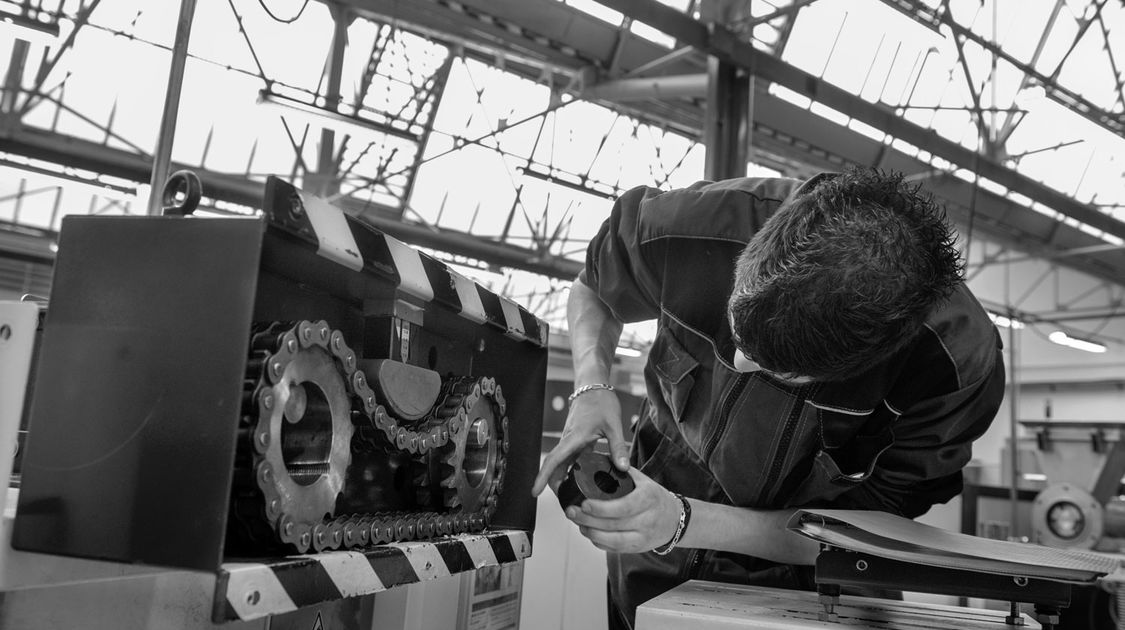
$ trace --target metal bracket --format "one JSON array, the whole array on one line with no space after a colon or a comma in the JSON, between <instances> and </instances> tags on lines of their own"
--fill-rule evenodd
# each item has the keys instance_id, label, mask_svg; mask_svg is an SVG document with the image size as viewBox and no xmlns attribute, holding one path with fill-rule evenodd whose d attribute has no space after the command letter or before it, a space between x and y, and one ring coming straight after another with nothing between
<instances>
[{"instance_id":1,"label":"metal bracket","mask_svg":"<svg viewBox=\"0 0 1125 630\"><path fill-rule=\"evenodd\" d=\"M1125 430L1121 430L1118 439L1108 451L1105 461L1091 492L1095 500L1104 506L1110 499L1118 494L1121 486L1121 480L1125 473Z\"/></svg>"},{"instance_id":2,"label":"metal bracket","mask_svg":"<svg viewBox=\"0 0 1125 630\"><path fill-rule=\"evenodd\" d=\"M1091 447L1094 453L1099 454L1105 454L1108 449L1108 442L1106 438L1105 433L1101 428L1095 428L1091 434Z\"/></svg>"},{"instance_id":3,"label":"metal bracket","mask_svg":"<svg viewBox=\"0 0 1125 630\"><path fill-rule=\"evenodd\" d=\"M1049 452L1052 450L1052 445L1049 428L1044 427L1035 434L1038 451Z\"/></svg>"},{"instance_id":4,"label":"metal bracket","mask_svg":"<svg viewBox=\"0 0 1125 630\"><path fill-rule=\"evenodd\" d=\"M841 586L856 586L981 598L1035 604L1038 615L1042 615L1045 621L1058 618L1058 609L1070 605L1073 586L1068 583L1009 575L1003 575L895 561L867 554L828 547L817 556L815 578L823 607L822 620L833 620Z\"/></svg>"}]
</instances>

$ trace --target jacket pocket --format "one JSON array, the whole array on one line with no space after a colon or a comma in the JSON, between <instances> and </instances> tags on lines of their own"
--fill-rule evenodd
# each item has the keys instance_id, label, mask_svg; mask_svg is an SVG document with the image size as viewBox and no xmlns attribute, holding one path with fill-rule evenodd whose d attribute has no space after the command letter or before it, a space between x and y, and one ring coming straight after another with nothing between
<instances>
[{"instance_id":1,"label":"jacket pocket","mask_svg":"<svg viewBox=\"0 0 1125 630\"><path fill-rule=\"evenodd\" d=\"M722 494L721 488L710 473L677 438L663 434L651 421L642 420L634 437L632 453L632 464L641 472L666 488L693 498L711 501L717 500Z\"/></svg>"},{"instance_id":2,"label":"jacket pocket","mask_svg":"<svg viewBox=\"0 0 1125 630\"><path fill-rule=\"evenodd\" d=\"M666 331L657 336L650 351L650 364L657 377L664 402L677 422L681 422L695 383L693 372L700 364L671 334Z\"/></svg>"},{"instance_id":3,"label":"jacket pocket","mask_svg":"<svg viewBox=\"0 0 1125 630\"><path fill-rule=\"evenodd\" d=\"M841 447L833 449L824 449L820 452L827 455L834 466L832 473L832 480L844 483L861 483L871 476L881 454L894 443L894 436L889 426L878 433L873 435L859 435L853 438L851 442Z\"/></svg>"},{"instance_id":4,"label":"jacket pocket","mask_svg":"<svg viewBox=\"0 0 1125 630\"><path fill-rule=\"evenodd\" d=\"M881 455L895 443L892 428L893 417L887 418L856 417L857 421L868 420L863 429L838 446L823 445L813 458L811 469L786 502L786 506L799 506L815 502L830 500L868 480L874 473ZM876 416L884 415L876 411Z\"/></svg>"}]
</instances>

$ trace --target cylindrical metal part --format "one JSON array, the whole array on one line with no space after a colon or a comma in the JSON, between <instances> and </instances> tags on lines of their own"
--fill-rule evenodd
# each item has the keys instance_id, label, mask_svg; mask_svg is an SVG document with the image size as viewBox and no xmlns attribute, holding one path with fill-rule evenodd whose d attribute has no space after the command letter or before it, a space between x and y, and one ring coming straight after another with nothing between
<instances>
[{"instance_id":1,"label":"cylindrical metal part","mask_svg":"<svg viewBox=\"0 0 1125 630\"><path fill-rule=\"evenodd\" d=\"M181 0L179 18L173 48L163 113L154 156L154 164L150 182L151 192L148 207L148 215L161 215L163 198L161 191L168 176L171 160L172 148L179 108L181 91L188 52L190 35L196 6L196 0Z\"/></svg>"},{"instance_id":2,"label":"cylindrical metal part","mask_svg":"<svg viewBox=\"0 0 1125 630\"><path fill-rule=\"evenodd\" d=\"M183 216L192 214L198 206L202 196L202 185L198 176L190 170L180 170L169 176L163 187L161 202L164 215Z\"/></svg>"},{"instance_id":3,"label":"cylindrical metal part","mask_svg":"<svg viewBox=\"0 0 1125 630\"><path fill-rule=\"evenodd\" d=\"M586 451L579 455L571 467L567 476L560 485L557 492L559 501L564 510L572 505L579 506L588 498L603 500L617 499L632 491L635 485L628 473L618 470L607 455L590 451Z\"/></svg>"},{"instance_id":4,"label":"cylindrical metal part","mask_svg":"<svg viewBox=\"0 0 1125 630\"><path fill-rule=\"evenodd\" d=\"M1031 510L1031 524L1033 532L1033 542L1047 546L1061 548L1092 549L1104 535L1105 510L1088 492L1069 483L1058 483L1047 487L1035 497Z\"/></svg>"},{"instance_id":5,"label":"cylindrical metal part","mask_svg":"<svg viewBox=\"0 0 1125 630\"><path fill-rule=\"evenodd\" d=\"M1125 498L1119 497L1113 497L1104 505L1104 536L1115 538L1125 538Z\"/></svg>"}]
</instances>

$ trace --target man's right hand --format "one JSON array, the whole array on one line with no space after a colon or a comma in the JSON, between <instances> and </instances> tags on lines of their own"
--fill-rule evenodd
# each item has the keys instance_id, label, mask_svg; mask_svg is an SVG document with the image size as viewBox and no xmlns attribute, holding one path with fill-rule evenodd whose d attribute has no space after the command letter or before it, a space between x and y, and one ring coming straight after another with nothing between
<instances>
[{"instance_id":1,"label":"man's right hand","mask_svg":"<svg viewBox=\"0 0 1125 630\"><path fill-rule=\"evenodd\" d=\"M628 470L630 445L623 437L620 402L615 393L609 390L592 390L574 398L560 441L546 456L532 487L532 494L537 497L549 484L554 492L564 478L570 466L582 451L602 437L607 439L615 466L624 472Z\"/></svg>"}]
</instances>

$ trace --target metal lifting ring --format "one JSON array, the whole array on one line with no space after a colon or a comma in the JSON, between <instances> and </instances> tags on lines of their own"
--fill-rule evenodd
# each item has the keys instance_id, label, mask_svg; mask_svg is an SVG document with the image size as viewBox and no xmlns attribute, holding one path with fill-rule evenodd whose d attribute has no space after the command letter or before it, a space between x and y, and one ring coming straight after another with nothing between
<instances>
[{"instance_id":1,"label":"metal lifting ring","mask_svg":"<svg viewBox=\"0 0 1125 630\"><path fill-rule=\"evenodd\" d=\"M202 185L200 179L192 170L180 170L171 174L166 181L162 190L162 206L164 215L175 215L184 216L192 214L197 208L202 197Z\"/></svg>"}]
</instances>

